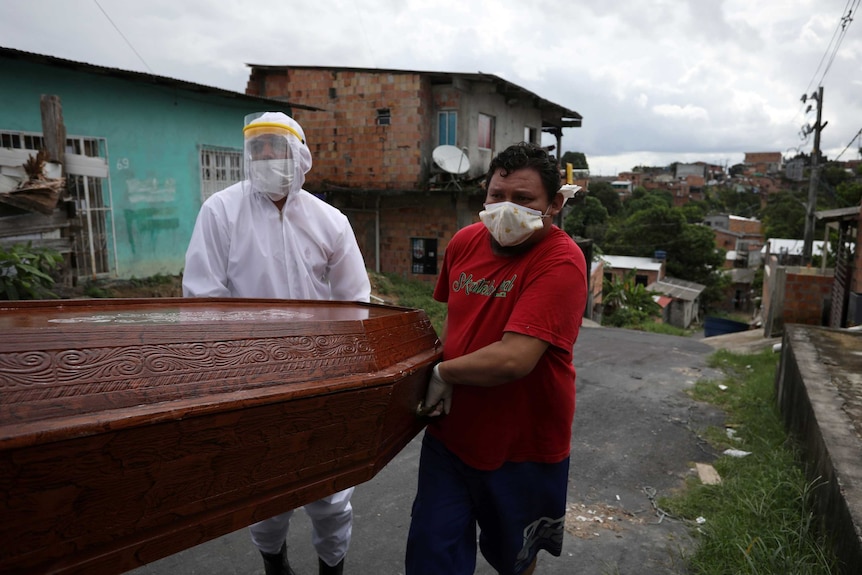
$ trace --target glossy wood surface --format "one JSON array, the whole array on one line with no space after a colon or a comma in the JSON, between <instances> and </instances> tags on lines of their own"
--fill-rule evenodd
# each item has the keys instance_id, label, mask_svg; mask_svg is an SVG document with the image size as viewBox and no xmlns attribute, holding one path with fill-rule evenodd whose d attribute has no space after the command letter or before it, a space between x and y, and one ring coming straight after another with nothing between
<instances>
[{"instance_id":1,"label":"glossy wood surface","mask_svg":"<svg viewBox=\"0 0 862 575\"><path fill-rule=\"evenodd\" d=\"M370 479L421 430L425 422L414 415L432 366L440 358L434 331L424 311L361 303L218 299L146 299L0 303L0 541L0 573L120 573Z\"/></svg>"}]
</instances>

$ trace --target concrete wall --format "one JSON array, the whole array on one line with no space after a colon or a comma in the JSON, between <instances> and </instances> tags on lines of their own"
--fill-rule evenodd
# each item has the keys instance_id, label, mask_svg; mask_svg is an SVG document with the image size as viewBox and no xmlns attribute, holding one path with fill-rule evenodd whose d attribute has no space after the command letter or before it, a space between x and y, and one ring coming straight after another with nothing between
<instances>
[{"instance_id":1,"label":"concrete wall","mask_svg":"<svg viewBox=\"0 0 862 575\"><path fill-rule=\"evenodd\" d=\"M673 326L683 329L688 329L698 316L697 312L700 304L698 299L691 301L687 301L679 299L675 299L669 304L667 312L667 323Z\"/></svg>"},{"instance_id":2,"label":"concrete wall","mask_svg":"<svg viewBox=\"0 0 862 575\"><path fill-rule=\"evenodd\" d=\"M146 277L157 273L174 274L180 272L184 264L184 255L201 202L199 151L202 145L241 149L243 116L260 110L261 105L242 97L238 99L181 89L168 83L154 84L115 75L99 74L41 63L0 57L0 130L41 133L40 96L46 94L60 96L66 133L70 137L105 138L109 177L103 193L110 194L116 235L106 238L110 245L116 238L119 277Z\"/></svg>"},{"instance_id":3,"label":"concrete wall","mask_svg":"<svg viewBox=\"0 0 862 575\"><path fill-rule=\"evenodd\" d=\"M858 574L862 559L862 443L859 433L862 422L858 401L849 400L855 393L852 386L859 384L862 334L839 330L794 325L788 327L783 338L781 359L776 376L776 395L778 406L787 429L799 440L808 479L817 487L813 491L815 510L821 529L829 535L837 556L843 564L837 572L843 575Z\"/></svg>"}]
</instances>

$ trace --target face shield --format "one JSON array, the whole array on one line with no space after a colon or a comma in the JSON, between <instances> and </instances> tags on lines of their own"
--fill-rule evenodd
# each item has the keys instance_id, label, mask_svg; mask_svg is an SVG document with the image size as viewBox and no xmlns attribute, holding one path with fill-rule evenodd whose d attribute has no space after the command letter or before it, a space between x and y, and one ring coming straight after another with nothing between
<instances>
[{"instance_id":1,"label":"face shield","mask_svg":"<svg viewBox=\"0 0 862 575\"><path fill-rule=\"evenodd\" d=\"M288 196L290 192L300 190L304 182L304 174L311 169L311 155L305 143L305 137L301 127L297 122L285 114L278 112L264 112L250 115L246 117L244 129L244 153L245 181L251 192L263 194L276 202Z\"/></svg>"}]
</instances>

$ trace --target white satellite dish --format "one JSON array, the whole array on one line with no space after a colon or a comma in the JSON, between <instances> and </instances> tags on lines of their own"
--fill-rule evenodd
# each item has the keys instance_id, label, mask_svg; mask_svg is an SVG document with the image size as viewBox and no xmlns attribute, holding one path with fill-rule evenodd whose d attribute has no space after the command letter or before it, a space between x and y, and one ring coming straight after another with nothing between
<instances>
[{"instance_id":1,"label":"white satellite dish","mask_svg":"<svg viewBox=\"0 0 862 575\"><path fill-rule=\"evenodd\" d=\"M442 145L435 148L432 152L432 158L435 164L444 171L451 174L462 174L467 172L470 167L470 163L469 159L462 149L452 145Z\"/></svg>"}]
</instances>

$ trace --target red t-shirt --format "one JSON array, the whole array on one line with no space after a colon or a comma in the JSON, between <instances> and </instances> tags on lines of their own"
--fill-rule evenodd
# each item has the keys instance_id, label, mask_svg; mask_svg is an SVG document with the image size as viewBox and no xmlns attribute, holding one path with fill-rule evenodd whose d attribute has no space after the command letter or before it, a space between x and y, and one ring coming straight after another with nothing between
<instances>
[{"instance_id":1,"label":"red t-shirt","mask_svg":"<svg viewBox=\"0 0 862 575\"><path fill-rule=\"evenodd\" d=\"M587 296L587 271L583 253L570 237L557 227L525 254L513 257L496 256L491 250L489 233L481 222L459 230L447 246L440 275L434 293L434 299L448 303L446 339L443 354L444 360L461 356L501 340L504 332L514 332L538 338L550 344L532 372L523 378L493 387L455 385L450 413L429 424L428 432L440 440L465 463L477 469L494 470L507 461L559 462L569 455L572 423L575 409L575 371L572 361L572 350L578 335Z\"/></svg>"}]
</instances>

